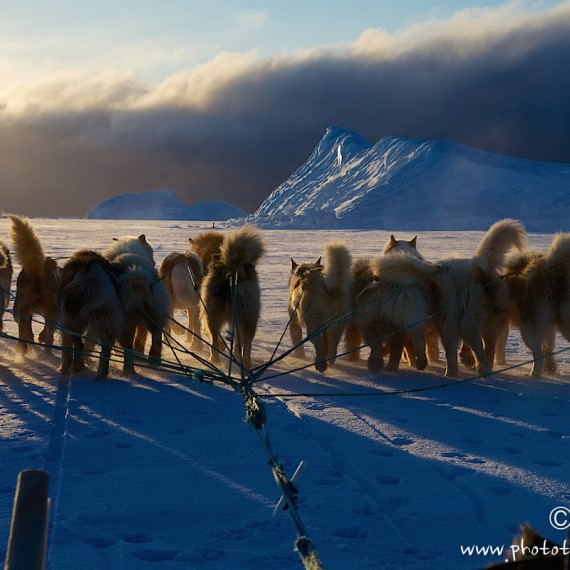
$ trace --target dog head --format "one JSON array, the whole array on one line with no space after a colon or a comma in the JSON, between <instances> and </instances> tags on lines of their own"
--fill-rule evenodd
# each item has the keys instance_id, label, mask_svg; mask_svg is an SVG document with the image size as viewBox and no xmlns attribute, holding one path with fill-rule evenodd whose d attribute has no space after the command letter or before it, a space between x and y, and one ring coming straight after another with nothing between
<instances>
[{"instance_id":1,"label":"dog head","mask_svg":"<svg viewBox=\"0 0 570 570\"><path fill-rule=\"evenodd\" d=\"M386 255L392 253L400 252L408 254L418 258L423 260L423 258L417 249L417 235L410 240L397 240L392 234L389 240L384 249L383 253Z\"/></svg>"},{"instance_id":2,"label":"dog head","mask_svg":"<svg viewBox=\"0 0 570 570\"><path fill-rule=\"evenodd\" d=\"M299 264L291 257L291 266L290 287L294 288L302 286L322 274L324 267L321 262L321 257L319 257L316 262Z\"/></svg>"}]
</instances>

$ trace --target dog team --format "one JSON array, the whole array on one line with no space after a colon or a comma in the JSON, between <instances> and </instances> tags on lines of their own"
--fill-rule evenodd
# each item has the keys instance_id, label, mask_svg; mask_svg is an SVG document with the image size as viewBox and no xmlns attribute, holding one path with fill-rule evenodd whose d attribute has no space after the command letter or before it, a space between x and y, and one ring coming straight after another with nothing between
<instances>
[{"instance_id":1,"label":"dog team","mask_svg":"<svg viewBox=\"0 0 570 570\"><path fill-rule=\"evenodd\" d=\"M288 310L293 356L305 358L304 344L311 341L315 352L315 368L322 373L338 358L341 339L345 338L344 356L356 362L363 348L369 347L368 368L372 373L398 369L403 356L418 371L439 360L440 343L446 358L446 376L458 376L458 360L484 376L490 374L494 364L505 365L505 347L510 327L517 327L533 358L532 377L557 371L553 354L556 330L570 341L570 234L556 233L547 252L528 251L526 231L520 222L506 218L490 226L470 259L447 258L434 263L424 259L417 248L417 236L408 242L391 236L380 256L354 259L344 243L332 242L325 246L324 261L298 263L291 257ZM13 313L18 329L17 350L23 354L34 340L32 324L35 313L43 317L44 327L37 339L50 351L56 330L61 331L62 375L81 371L85 366L85 353L101 345L96 380L108 376L112 346L122 347L125 374L134 374L135 359L142 355L150 332L149 365L160 364L163 338L186 332L192 350L202 347L204 329L213 366L225 356L247 371L252 368L251 351L261 310L261 290L256 265L267 251L260 231L248 225L225 233L211 230L189 238L190 251L167 255L157 272L153 249L144 236L116 238L105 251L79 250L61 265L45 254L40 240L27 218L9 214L13 251L22 269L17 277ZM13 270L9 249L0 241L0 332L3 314L9 303ZM187 327L173 319L175 308L187 312Z\"/></svg>"}]
</instances>

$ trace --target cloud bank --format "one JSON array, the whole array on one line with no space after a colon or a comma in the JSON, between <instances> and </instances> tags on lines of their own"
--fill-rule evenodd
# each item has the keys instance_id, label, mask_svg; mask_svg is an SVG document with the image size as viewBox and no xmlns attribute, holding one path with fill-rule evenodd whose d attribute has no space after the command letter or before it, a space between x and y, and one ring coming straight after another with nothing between
<instances>
[{"instance_id":1,"label":"cloud bank","mask_svg":"<svg viewBox=\"0 0 570 570\"><path fill-rule=\"evenodd\" d=\"M497 9L464 10L448 20L427 22L392 35L378 29L365 30L352 45L327 47L261 60L253 53L222 53L206 65L176 73L159 85L151 86L111 71L92 77L62 73L36 83L16 80L11 70L0 68L0 208L33 216L82 216L96 203L120 193L172 188L181 200L190 203L205 199L224 199L250 212L305 160L330 124L354 130L373 142L386 135L400 135L423 139L446 139L498 153L544 161L570 162L570 76L566 71L570 58L570 1L541 14L529 13L516 2Z\"/></svg>"}]
</instances>

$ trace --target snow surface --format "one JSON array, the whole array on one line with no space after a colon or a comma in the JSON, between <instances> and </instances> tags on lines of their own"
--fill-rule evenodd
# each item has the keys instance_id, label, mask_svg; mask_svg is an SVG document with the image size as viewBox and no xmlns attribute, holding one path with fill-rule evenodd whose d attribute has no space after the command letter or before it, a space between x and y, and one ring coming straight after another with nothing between
<instances>
[{"instance_id":1,"label":"snow surface","mask_svg":"<svg viewBox=\"0 0 570 570\"><path fill-rule=\"evenodd\" d=\"M199 202L191 206L182 203L177 197L173 190L157 190L149 192L121 194L97 204L87 214L87 219L140 220L208 220L212 221L225 220L230 218L246 216L246 212L222 200L207 201Z\"/></svg>"},{"instance_id":2,"label":"snow surface","mask_svg":"<svg viewBox=\"0 0 570 570\"><path fill-rule=\"evenodd\" d=\"M494 220L509 216L521 220L530 231L556 231L566 228L570 213L570 164L555 164L531 161L493 154L443 140L427 141L398 137L385 137L373 145L356 133L336 127L329 127L307 161L270 195L247 221L263 227L373 229L395 227L408 230L486 230Z\"/></svg>"},{"instance_id":3,"label":"snow surface","mask_svg":"<svg viewBox=\"0 0 570 570\"><path fill-rule=\"evenodd\" d=\"M363 363L350 364L342 359L323 375L310 368L292 371L311 362L289 357L271 368L255 389L262 395L283 394L266 399L267 431L273 450L290 476L302 459L308 467L299 485L299 514L327 569L481 569L498 556L462 556L460 546L508 546L520 523L526 521L560 544L566 534L549 526L549 512L560 505L570 507L570 426L568 421L570 357L559 354L560 374L539 381L527 378L529 354L515 331L507 346L509 362L521 367L495 374L493 379L445 383L443 365L432 365L422 373L404 368L399 373L370 376ZM280 494L274 482L266 454L254 430L243 421L245 411L242 396L225 386L201 384L182 375L141 369L135 378L125 378L115 366L107 382L93 382L93 371L72 376L68 384L58 375L59 357L36 351L21 360L14 354L14 341L0 339L0 427L2 466L0 473L0 550L6 545L17 473L24 468L42 468L50 471L51 523L47 566L52 569L257 569L303 568L294 547L295 531L287 512L275 519L271 514ZM411 238L394 225L385 231L264 231L268 253L259 265L262 288L262 316L252 355L257 364L269 360L287 323L287 283L291 254L298 261L316 259L330 239L344 240L355 256L379 253L390 233ZM191 223L38 219L32 221L48 253L62 260L81 247L104 249L113 236L145 234L154 247L157 264L171 251L182 251L201 224ZM472 255L482 232L419 232L418 246L429 260L451 254ZM530 244L544 250L551 235L533 233ZM8 240L8 221L0 218L0 239ZM13 335L17 327L7 314L4 331ZM281 354L290 344L287 333L276 353ZM390 392L419 388L427 391L396 395ZM566 350L569 344L559 339L557 347ZM182 356L185 363L196 365L190 356ZM461 380L470 378L463 368Z\"/></svg>"}]
</instances>

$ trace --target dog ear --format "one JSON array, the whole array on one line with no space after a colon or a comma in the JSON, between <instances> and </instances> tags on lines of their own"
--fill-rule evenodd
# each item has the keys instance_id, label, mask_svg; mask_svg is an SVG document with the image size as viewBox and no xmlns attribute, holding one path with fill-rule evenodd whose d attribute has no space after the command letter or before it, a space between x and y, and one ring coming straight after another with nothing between
<instances>
[{"instance_id":1,"label":"dog ear","mask_svg":"<svg viewBox=\"0 0 570 570\"><path fill-rule=\"evenodd\" d=\"M194 240L191 236L190 238L189 236L188 240L192 245L194 242Z\"/></svg>"},{"instance_id":2,"label":"dog ear","mask_svg":"<svg viewBox=\"0 0 570 570\"><path fill-rule=\"evenodd\" d=\"M294 272L299 266L300 265L296 263L292 257L291 258L291 271Z\"/></svg>"},{"instance_id":3,"label":"dog ear","mask_svg":"<svg viewBox=\"0 0 570 570\"><path fill-rule=\"evenodd\" d=\"M145 234L142 234L137 238L144 243L147 243Z\"/></svg>"},{"instance_id":4,"label":"dog ear","mask_svg":"<svg viewBox=\"0 0 570 570\"><path fill-rule=\"evenodd\" d=\"M315 264L317 266L318 266L322 267L321 260L322 256L320 256L317 260Z\"/></svg>"},{"instance_id":5,"label":"dog ear","mask_svg":"<svg viewBox=\"0 0 570 570\"><path fill-rule=\"evenodd\" d=\"M415 249L417 249L416 245L417 243L417 234L413 239L408 242L410 246L414 248Z\"/></svg>"},{"instance_id":6,"label":"dog ear","mask_svg":"<svg viewBox=\"0 0 570 570\"><path fill-rule=\"evenodd\" d=\"M392 246L396 244L397 244L397 240L395 239L394 235L390 235L390 246Z\"/></svg>"}]
</instances>

